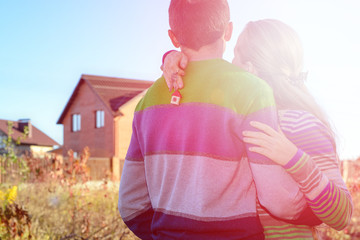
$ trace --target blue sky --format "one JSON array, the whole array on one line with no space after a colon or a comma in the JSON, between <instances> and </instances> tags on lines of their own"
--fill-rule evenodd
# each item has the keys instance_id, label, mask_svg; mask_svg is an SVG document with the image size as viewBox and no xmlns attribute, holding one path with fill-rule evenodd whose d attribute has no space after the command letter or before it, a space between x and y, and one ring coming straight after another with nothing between
<instances>
[{"instance_id":1,"label":"blue sky","mask_svg":"<svg viewBox=\"0 0 360 240\"><path fill-rule=\"evenodd\" d=\"M22 118L30 118L34 125L60 143L63 142L62 126L56 123L79 79L82 74L89 74L149 80L154 80L161 75L159 67L162 55L165 51L173 48L167 35L168 25L168 17L167 10L170 0L133 0L129 1L111 0L98 1L93 0L33 1L19 0L15 1L0 1L0 119L16 120ZM275 18L286 22L298 32L304 44L306 70L309 71L308 86L319 102L323 106L336 127L341 159L360 157L360 144L357 139L360 133L360 107L360 81L358 71L360 48L360 35L355 26L360 22L360 17L356 11L359 7L357 1L343 0L314 1L310 0L297 1L279 0L229 0L234 28L233 38L229 43L224 58L231 61L237 36L248 21L266 18Z\"/></svg>"}]
</instances>

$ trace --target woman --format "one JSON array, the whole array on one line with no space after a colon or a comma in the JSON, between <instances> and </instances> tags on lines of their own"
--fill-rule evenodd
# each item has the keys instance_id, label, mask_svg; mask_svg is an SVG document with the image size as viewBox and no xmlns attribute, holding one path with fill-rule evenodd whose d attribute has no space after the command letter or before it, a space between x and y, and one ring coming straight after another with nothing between
<instances>
[{"instance_id":1,"label":"woman","mask_svg":"<svg viewBox=\"0 0 360 240\"><path fill-rule=\"evenodd\" d=\"M303 63L303 54L301 42L295 31L287 25L277 20L267 19L248 23L238 39L234 52L233 64L265 80L272 88L277 106L280 125L280 132L264 124L257 122L251 123L254 127L259 129L263 132L244 132L244 141L254 145L250 150L263 155L271 159L276 163L282 166L297 184L312 212L324 223L337 230L343 230L350 221L353 208L351 196L341 176L334 138L334 134L326 117L303 83L307 75L302 73ZM259 215L264 228L266 239L308 239L317 238L317 234L312 227L306 225L292 224L269 214L266 210L259 205ZM174 51L164 56L165 62L162 67L164 75L170 90L183 87L181 76L185 74L184 70L187 63L186 55Z\"/></svg>"}]
</instances>

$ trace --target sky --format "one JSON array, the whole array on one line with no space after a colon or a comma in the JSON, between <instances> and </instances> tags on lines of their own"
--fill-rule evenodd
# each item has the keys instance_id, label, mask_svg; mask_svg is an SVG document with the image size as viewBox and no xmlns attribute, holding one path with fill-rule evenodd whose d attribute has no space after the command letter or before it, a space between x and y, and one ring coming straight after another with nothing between
<instances>
[{"instance_id":1,"label":"sky","mask_svg":"<svg viewBox=\"0 0 360 240\"><path fill-rule=\"evenodd\" d=\"M20 0L12 1L0 0L0 119L14 120L29 118L35 126L61 144L63 143L63 126L56 124L82 74L88 74L145 80L155 80L161 76L160 66L163 53L174 48L167 34L168 26L168 7L171 0L127 0L68 0L56 1L34 0L30 1ZM336 131L339 155L341 159L355 159L360 157L360 93L359 57L360 53L360 31L357 26L360 22L360 3L356 0L246 0L229 0L231 19L234 24L233 39L228 43L224 58L230 62L233 57L233 51L237 37L247 22L267 18L273 18L285 22L297 31L303 43L305 52L305 70L309 72L307 86L328 115Z\"/></svg>"}]
</instances>

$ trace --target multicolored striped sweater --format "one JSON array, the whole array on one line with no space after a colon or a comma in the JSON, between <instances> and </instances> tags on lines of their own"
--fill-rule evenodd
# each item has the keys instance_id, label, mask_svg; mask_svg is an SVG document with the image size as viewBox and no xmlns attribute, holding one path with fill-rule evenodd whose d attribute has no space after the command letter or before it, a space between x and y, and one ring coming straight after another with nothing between
<instances>
[{"instance_id":1,"label":"multicolored striped sweater","mask_svg":"<svg viewBox=\"0 0 360 240\"><path fill-rule=\"evenodd\" d=\"M283 168L261 155L248 151L249 147L242 140L242 131L247 130L257 131L248 123L253 120L265 123L275 128L278 124L278 118L271 89L265 82L221 59L214 59L189 63L184 81L187 87L181 90L182 99L179 106L170 104L171 95L163 78L157 80L137 106L134 117L132 138L125 162L119 193L119 209L122 217L129 228L138 236L143 239L264 239L263 231L256 209L256 189L261 204L273 214L280 218L296 219L307 205L303 195L295 182L291 186L283 184L283 177L292 178L285 172L281 175L277 175Z\"/></svg>"},{"instance_id":2,"label":"multicolored striped sweater","mask_svg":"<svg viewBox=\"0 0 360 240\"><path fill-rule=\"evenodd\" d=\"M341 230L349 223L353 210L353 206L351 196L340 174L339 164L334 147L334 142L329 131L320 120L308 112L292 110L280 110L279 115L280 125L283 132L299 149L297 153L289 163L285 167L285 171L291 176L293 181L300 189L304 196L304 198L317 217L323 222L334 229ZM308 226L288 224L287 222L277 220L269 215L263 208L259 208L258 210L262 224L264 227L266 239L313 239L313 234L317 233ZM290 183L290 180L284 184Z\"/></svg>"}]
</instances>

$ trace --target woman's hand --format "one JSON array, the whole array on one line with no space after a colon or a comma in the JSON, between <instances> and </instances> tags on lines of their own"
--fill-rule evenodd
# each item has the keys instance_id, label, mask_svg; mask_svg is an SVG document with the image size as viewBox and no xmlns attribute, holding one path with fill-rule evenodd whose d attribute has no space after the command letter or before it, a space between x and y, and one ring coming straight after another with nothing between
<instances>
[{"instance_id":1,"label":"woman's hand","mask_svg":"<svg viewBox=\"0 0 360 240\"><path fill-rule=\"evenodd\" d=\"M263 155L274 161L274 162L283 166L287 164L291 160L298 150L296 146L289 140L286 137L282 132L283 131L278 132L269 126L265 124L258 122L254 121L249 124L263 132L247 131L243 131L244 138L244 142L256 145L249 148L250 151Z\"/></svg>"},{"instance_id":2,"label":"woman's hand","mask_svg":"<svg viewBox=\"0 0 360 240\"><path fill-rule=\"evenodd\" d=\"M166 55L162 66L161 67L162 72L163 70L163 75L165 79L168 86L170 93L173 89L175 90L183 88L183 82L182 78L185 74L184 70L186 67L188 63L188 59L186 55L180 52L176 51L171 51Z\"/></svg>"}]
</instances>

